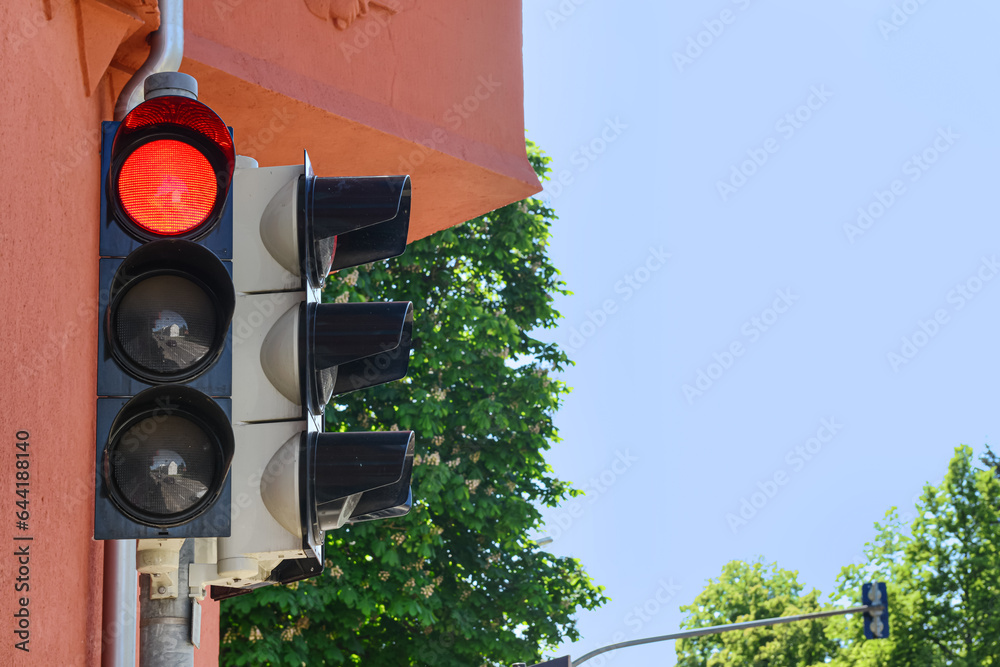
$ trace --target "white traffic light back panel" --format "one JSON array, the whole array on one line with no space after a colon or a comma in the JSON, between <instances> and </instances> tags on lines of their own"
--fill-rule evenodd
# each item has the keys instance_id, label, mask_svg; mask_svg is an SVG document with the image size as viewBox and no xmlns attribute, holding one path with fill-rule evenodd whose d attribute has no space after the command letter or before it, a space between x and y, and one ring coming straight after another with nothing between
<instances>
[{"instance_id":1,"label":"white traffic light back panel","mask_svg":"<svg viewBox=\"0 0 1000 667\"><path fill-rule=\"evenodd\" d=\"M275 465L290 466L297 472L298 457L291 457L286 461L279 461L268 468L274 455L289 439L300 436L306 430L306 421L261 424L239 424L234 427L238 454L234 459L232 474L234 487L232 509L233 529L230 537L218 539L218 568L220 576L236 571L245 564L253 564L254 575L244 576L248 579L255 579L258 567L267 572L283 559L303 557L302 538L288 532L268 511L261 497L261 486L273 478L282 477L283 470L274 469ZM296 489L291 501L297 502L300 489ZM292 478L297 479L298 475L293 473Z\"/></svg>"},{"instance_id":2,"label":"white traffic light back panel","mask_svg":"<svg viewBox=\"0 0 1000 667\"><path fill-rule=\"evenodd\" d=\"M254 161L241 158L234 177L234 236L233 247L234 285L238 293L255 293L303 289L301 277L291 272L277 261L265 246L261 236L261 221L265 211L276 194L284 189L289 193L293 192L293 185L304 172L304 165L269 167L247 167ZM281 241L297 253L298 247L295 228L291 226L287 231L289 238ZM296 203L293 196L274 203L295 209ZM288 211L291 220L294 211Z\"/></svg>"},{"instance_id":3,"label":"white traffic light back panel","mask_svg":"<svg viewBox=\"0 0 1000 667\"><path fill-rule=\"evenodd\" d=\"M277 321L290 310L298 308L299 303L305 299L307 293L301 292L278 292L266 294L237 294L236 310L233 322L233 388L232 419L234 423L247 422L265 422L303 418L303 407L282 394L266 375L261 360L261 351L265 340ZM296 375L303 370L298 351L299 338L296 330L287 331L283 341L287 359L289 373Z\"/></svg>"},{"instance_id":4,"label":"white traffic light back panel","mask_svg":"<svg viewBox=\"0 0 1000 667\"><path fill-rule=\"evenodd\" d=\"M234 488L232 508L232 533L230 537L196 540L194 562L190 565L189 576L190 595L199 599L205 597L207 584L239 589L268 583L273 569L284 560L306 557L302 540L281 526L264 505L261 494L262 485L266 487L274 477L287 477L281 466L298 469L297 455L275 462L274 455L285 443L316 427L308 422L296 421L264 424L242 424L234 426L237 452L231 472ZM300 489L293 489L295 502ZM293 472L292 479L298 479Z\"/></svg>"}]
</instances>

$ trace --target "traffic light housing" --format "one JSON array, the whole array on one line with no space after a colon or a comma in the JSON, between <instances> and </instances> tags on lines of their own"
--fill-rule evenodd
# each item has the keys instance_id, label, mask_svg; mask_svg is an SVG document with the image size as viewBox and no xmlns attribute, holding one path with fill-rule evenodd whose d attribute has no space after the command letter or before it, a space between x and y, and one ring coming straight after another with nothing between
<instances>
[{"instance_id":1,"label":"traffic light housing","mask_svg":"<svg viewBox=\"0 0 1000 667\"><path fill-rule=\"evenodd\" d=\"M204 545L190 571L191 595L202 596L210 583L214 599L222 599L273 583L287 583L319 574L323 568L324 532L353 523L402 515L409 511L415 436L411 431L323 433L323 412L331 397L405 377L413 333L413 305L407 302L323 303L321 291L328 272L396 256L406 249L411 191L409 177L317 178L306 153L301 165L259 168L252 159L239 158L234 179L234 281L237 293L233 330L233 426L235 446L231 535Z\"/></svg>"},{"instance_id":2,"label":"traffic light housing","mask_svg":"<svg viewBox=\"0 0 1000 667\"><path fill-rule=\"evenodd\" d=\"M402 378L406 375L413 332L413 307L409 302L322 303L321 289L329 272L399 255L406 246L411 192L409 177L321 178L314 174L307 154L301 165L258 169L254 160L235 156L231 132L211 109L197 101L196 82L185 74L165 73L146 78L146 99L120 122L103 124L100 249L95 520L95 539L145 539L153 561L179 538L196 538L195 561L190 567L191 595L204 595L206 584L213 584L213 597L225 597L271 583L295 581L322 572L324 532L353 523L403 515L410 508L414 441L413 432L323 433L323 411L332 396ZM157 568L140 554L140 569Z\"/></svg>"},{"instance_id":3,"label":"traffic light housing","mask_svg":"<svg viewBox=\"0 0 1000 667\"><path fill-rule=\"evenodd\" d=\"M864 634L867 639L883 639L889 637L889 621L887 589L884 582L862 584L862 600L863 604L874 607L880 607L880 609L870 611L863 616L864 628Z\"/></svg>"},{"instance_id":4,"label":"traffic light housing","mask_svg":"<svg viewBox=\"0 0 1000 667\"><path fill-rule=\"evenodd\" d=\"M229 535L230 528L231 464L236 450L231 421L232 369L231 322L236 303L232 279L232 181L236 154L228 127L209 107L197 101L196 83L186 75L171 73L146 78L146 101L132 109L121 122L103 122L99 262L99 290L95 515L94 539L162 539Z\"/></svg>"}]
</instances>

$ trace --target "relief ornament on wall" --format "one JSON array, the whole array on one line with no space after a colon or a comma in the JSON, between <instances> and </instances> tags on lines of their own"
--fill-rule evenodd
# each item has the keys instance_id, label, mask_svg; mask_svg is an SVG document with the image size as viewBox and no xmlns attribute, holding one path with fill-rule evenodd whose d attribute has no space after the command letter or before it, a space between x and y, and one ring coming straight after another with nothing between
<instances>
[{"instance_id":1,"label":"relief ornament on wall","mask_svg":"<svg viewBox=\"0 0 1000 667\"><path fill-rule=\"evenodd\" d=\"M325 20L332 20L336 28L342 31L346 30L356 21L364 17L374 10L386 12L391 16L405 10L406 0L305 0L305 4L313 14Z\"/></svg>"}]
</instances>

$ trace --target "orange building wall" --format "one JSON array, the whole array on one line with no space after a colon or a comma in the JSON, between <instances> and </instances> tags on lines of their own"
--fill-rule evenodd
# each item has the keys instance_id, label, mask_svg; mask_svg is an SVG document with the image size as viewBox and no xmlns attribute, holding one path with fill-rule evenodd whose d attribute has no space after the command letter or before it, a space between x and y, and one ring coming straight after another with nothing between
<instances>
[{"instance_id":1,"label":"orange building wall","mask_svg":"<svg viewBox=\"0 0 1000 667\"><path fill-rule=\"evenodd\" d=\"M308 149L317 174L329 176L410 173L415 191L410 228L411 241L540 191L540 185L524 154L521 3L467 0L374 0L368 12L340 30L330 8L347 3L328 0L216 0L187 3L184 71L199 79L200 99L214 108L234 129L238 151L256 158L262 166L302 163L302 149ZM147 26L135 33L116 57L121 67L139 67Z\"/></svg>"},{"instance_id":2,"label":"orange building wall","mask_svg":"<svg viewBox=\"0 0 1000 667\"><path fill-rule=\"evenodd\" d=\"M88 94L82 82L77 37L78 16L72 5L53 2L48 17L43 2L0 2L0 60L5 68L0 139L3 203L0 231L0 313L3 323L0 383L3 400L0 415L0 592L0 663L7 665L61 664L99 665L103 547L92 539L96 322L98 170L98 126L110 110ZM30 654L14 649L14 616L22 593L14 590L17 571L14 536L30 536L30 590L22 592L29 602ZM18 430L30 432L28 531L15 527L15 443Z\"/></svg>"},{"instance_id":3,"label":"orange building wall","mask_svg":"<svg viewBox=\"0 0 1000 667\"><path fill-rule=\"evenodd\" d=\"M100 665L103 544L92 540L96 366L99 122L111 119L117 93L149 51L144 37L159 23L155 0L18 0L0 3L0 61L4 66L0 128L2 216L0 223L0 399L0 665ZM184 70L200 79L201 98L234 127L239 152L257 157L262 165L300 163L302 149L308 147L319 175L411 173L415 185L411 237L420 237L536 192L540 187L524 156L520 40L520 3L462 0L384 0L353 22L331 15L329 0L188 0ZM28 529L17 528L17 432L28 431ZM218 661L218 606L208 601L204 610L200 666ZM14 649L21 597L27 600L30 653ZM16 549L28 546L28 589L19 592Z\"/></svg>"}]
</instances>

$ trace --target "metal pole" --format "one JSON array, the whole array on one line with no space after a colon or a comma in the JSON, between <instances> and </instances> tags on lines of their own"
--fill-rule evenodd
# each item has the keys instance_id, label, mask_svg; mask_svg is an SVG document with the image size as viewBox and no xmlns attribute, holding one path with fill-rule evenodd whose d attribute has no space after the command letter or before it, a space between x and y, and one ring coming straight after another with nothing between
<instances>
[{"instance_id":1,"label":"metal pole","mask_svg":"<svg viewBox=\"0 0 1000 667\"><path fill-rule=\"evenodd\" d=\"M189 564L193 561L194 539L187 539L180 550L177 577L177 598L150 599L150 575L141 575L140 587L140 667L193 667L194 657L194 646L191 642L193 607L194 601L188 594L188 576Z\"/></svg>"},{"instance_id":2,"label":"metal pole","mask_svg":"<svg viewBox=\"0 0 1000 667\"><path fill-rule=\"evenodd\" d=\"M135 566L136 540L110 540L105 542L103 599L102 658L102 667L134 667L136 662L136 628L137 614L136 603L138 583Z\"/></svg>"},{"instance_id":3,"label":"metal pole","mask_svg":"<svg viewBox=\"0 0 1000 667\"><path fill-rule=\"evenodd\" d=\"M160 25L157 31L151 33L151 48L147 59L128 81L117 99L114 120L121 120L133 108L143 101L143 84L146 77L153 73L178 71L182 61L184 48L183 0L159 0L158 7L160 14Z\"/></svg>"},{"instance_id":4,"label":"metal pole","mask_svg":"<svg viewBox=\"0 0 1000 667\"><path fill-rule=\"evenodd\" d=\"M752 628L847 614L873 612L877 613L883 610L883 606L874 606L864 605L845 609L817 612L793 616L757 620L740 623L708 627L655 637L627 641L603 647L586 654L579 659L571 661L574 667L598 655L617 649L656 642L697 637L706 635Z\"/></svg>"}]
</instances>

